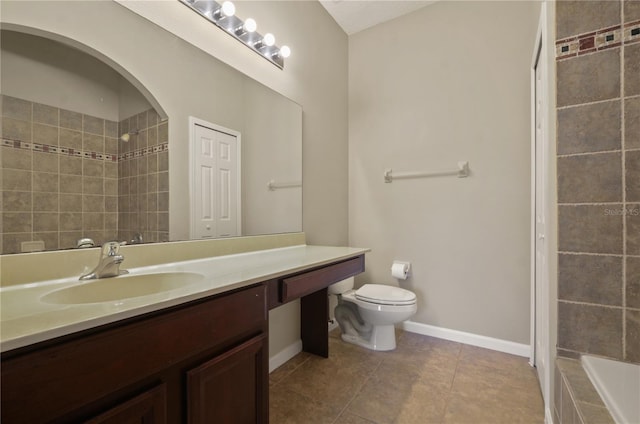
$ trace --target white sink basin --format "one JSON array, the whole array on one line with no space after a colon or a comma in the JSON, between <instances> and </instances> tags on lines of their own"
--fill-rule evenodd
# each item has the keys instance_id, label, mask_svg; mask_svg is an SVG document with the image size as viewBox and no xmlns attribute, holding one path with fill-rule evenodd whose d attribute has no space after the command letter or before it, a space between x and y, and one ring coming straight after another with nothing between
<instances>
[{"instance_id":1,"label":"white sink basin","mask_svg":"<svg viewBox=\"0 0 640 424\"><path fill-rule=\"evenodd\" d=\"M156 294L184 287L199 282L205 278L202 274L186 272L170 272L166 273L158 273L131 275L126 275L110 278L100 279L53 291L41 297L42 302L57 304L79 304L109 302Z\"/></svg>"}]
</instances>

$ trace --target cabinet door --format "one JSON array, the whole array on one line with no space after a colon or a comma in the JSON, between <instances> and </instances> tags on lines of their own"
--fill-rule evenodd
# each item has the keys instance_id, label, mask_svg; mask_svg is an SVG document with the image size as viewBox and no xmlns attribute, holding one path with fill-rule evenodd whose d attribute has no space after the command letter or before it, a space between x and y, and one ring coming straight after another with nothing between
<instances>
[{"instance_id":1,"label":"cabinet door","mask_svg":"<svg viewBox=\"0 0 640 424\"><path fill-rule=\"evenodd\" d=\"M127 401L86 422L89 424L166 424L166 400L165 385L162 384Z\"/></svg>"},{"instance_id":2,"label":"cabinet door","mask_svg":"<svg viewBox=\"0 0 640 424\"><path fill-rule=\"evenodd\" d=\"M267 335L260 335L218 356L187 373L188 409L188 423L193 424L223 423L228 424L268 423L268 376Z\"/></svg>"}]
</instances>

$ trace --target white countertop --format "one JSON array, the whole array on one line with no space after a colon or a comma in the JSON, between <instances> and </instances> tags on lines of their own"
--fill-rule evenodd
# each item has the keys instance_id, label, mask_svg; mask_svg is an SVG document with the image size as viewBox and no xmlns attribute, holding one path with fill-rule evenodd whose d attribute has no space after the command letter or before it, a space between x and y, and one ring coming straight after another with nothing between
<instances>
[{"instance_id":1,"label":"white countertop","mask_svg":"<svg viewBox=\"0 0 640 424\"><path fill-rule=\"evenodd\" d=\"M202 281L175 289L154 294L107 302L64 305L44 302L41 298L56 290L88 283L76 277L31 283L0 288L0 351L6 351L143 314L232 290L313 267L357 256L370 250L358 248L302 245L158 265L128 269L130 275L169 272L190 272L204 275ZM122 268L126 268L126 259Z\"/></svg>"}]
</instances>

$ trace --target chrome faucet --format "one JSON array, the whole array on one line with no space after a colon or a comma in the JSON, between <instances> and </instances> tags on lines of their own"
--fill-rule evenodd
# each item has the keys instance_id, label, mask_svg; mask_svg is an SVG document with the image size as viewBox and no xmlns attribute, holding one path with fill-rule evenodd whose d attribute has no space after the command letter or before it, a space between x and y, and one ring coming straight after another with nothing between
<instances>
[{"instance_id":1,"label":"chrome faucet","mask_svg":"<svg viewBox=\"0 0 640 424\"><path fill-rule=\"evenodd\" d=\"M124 256L119 253L120 243L116 241L110 241L102 245L101 254L98 265L90 272L82 275L79 280L86 280L113 277L128 273L128 270L120 270L120 264L124 261Z\"/></svg>"},{"instance_id":2,"label":"chrome faucet","mask_svg":"<svg viewBox=\"0 0 640 424\"><path fill-rule=\"evenodd\" d=\"M80 249L82 248L86 248L95 247L95 242L90 238L82 238L77 241L76 248Z\"/></svg>"}]
</instances>

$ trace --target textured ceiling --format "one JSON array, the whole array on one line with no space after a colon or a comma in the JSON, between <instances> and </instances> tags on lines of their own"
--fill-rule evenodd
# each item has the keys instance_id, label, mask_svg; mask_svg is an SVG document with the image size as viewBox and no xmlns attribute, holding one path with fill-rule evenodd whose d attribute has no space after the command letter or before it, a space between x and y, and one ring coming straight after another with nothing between
<instances>
[{"instance_id":1,"label":"textured ceiling","mask_svg":"<svg viewBox=\"0 0 640 424\"><path fill-rule=\"evenodd\" d=\"M320 0L321 3L329 13L348 35L350 35L383 22L393 19L400 16L414 11L435 2L436 1L418 0L411 1L405 0Z\"/></svg>"}]
</instances>

